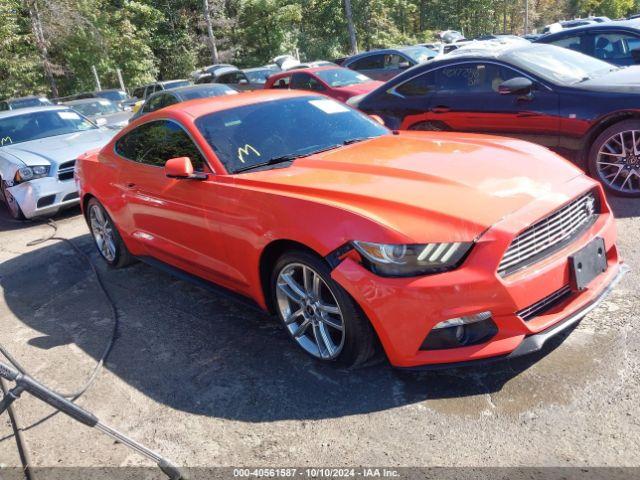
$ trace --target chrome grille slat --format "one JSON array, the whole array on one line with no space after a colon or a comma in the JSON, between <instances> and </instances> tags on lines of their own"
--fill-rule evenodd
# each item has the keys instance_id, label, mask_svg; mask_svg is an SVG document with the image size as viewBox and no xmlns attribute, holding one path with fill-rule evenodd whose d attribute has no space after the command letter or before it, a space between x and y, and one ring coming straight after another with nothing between
<instances>
[{"instance_id":1,"label":"chrome grille slat","mask_svg":"<svg viewBox=\"0 0 640 480\"><path fill-rule=\"evenodd\" d=\"M528 321L540 315L562 301L571 294L571 287L567 285L528 307L517 312L516 314L525 321Z\"/></svg>"},{"instance_id":2,"label":"chrome grille slat","mask_svg":"<svg viewBox=\"0 0 640 480\"><path fill-rule=\"evenodd\" d=\"M504 255L499 265L498 272L501 276L505 276L538 260L543 256L549 255L563 246L573 238L592 225L600 212L599 205L595 192L588 192L557 210L520 233L511 243Z\"/></svg>"},{"instance_id":3,"label":"chrome grille slat","mask_svg":"<svg viewBox=\"0 0 640 480\"><path fill-rule=\"evenodd\" d=\"M73 178L75 164L75 160L71 160L73 161L68 161L60 164L58 168L58 179L62 181L74 179Z\"/></svg>"}]
</instances>

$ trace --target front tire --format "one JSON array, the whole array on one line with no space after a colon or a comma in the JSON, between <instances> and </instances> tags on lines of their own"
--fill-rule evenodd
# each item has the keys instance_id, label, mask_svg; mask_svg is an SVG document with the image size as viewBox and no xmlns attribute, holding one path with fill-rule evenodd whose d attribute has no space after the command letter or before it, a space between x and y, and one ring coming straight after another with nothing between
<instances>
[{"instance_id":1,"label":"front tire","mask_svg":"<svg viewBox=\"0 0 640 480\"><path fill-rule=\"evenodd\" d=\"M588 166L590 174L596 179L610 192L618 196L631 197L640 197L640 120L631 119L619 122L604 130L595 140L590 149L588 159Z\"/></svg>"},{"instance_id":2,"label":"front tire","mask_svg":"<svg viewBox=\"0 0 640 480\"><path fill-rule=\"evenodd\" d=\"M121 268L127 266L135 261L134 257L130 254L116 228L111 218L101 204L95 198L91 198L87 204L86 209L86 217L95 245L103 259L111 266L115 268Z\"/></svg>"},{"instance_id":3,"label":"front tire","mask_svg":"<svg viewBox=\"0 0 640 480\"><path fill-rule=\"evenodd\" d=\"M25 220L25 217L20 206L16 200L6 188L6 183L0 179L0 190L4 202L10 215L14 220L18 220L20 221Z\"/></svg>"},{"instance_id":4,"label":"front tire","mask_svg":"<svg viewBox=\"0 0 640 480\"><path fill-rule=\"evenodd\" d=\"M372 327L355 302L342 287L331 278L329 267L322 259L311 253L299 249L284 254L277 260L271 276L271 291L273 304L286 330L294 341L308 354L318 360L325 362L333 362L349 367L361 365L372 357L376 350L376 338Z\"/></svg>"}]
</instances>

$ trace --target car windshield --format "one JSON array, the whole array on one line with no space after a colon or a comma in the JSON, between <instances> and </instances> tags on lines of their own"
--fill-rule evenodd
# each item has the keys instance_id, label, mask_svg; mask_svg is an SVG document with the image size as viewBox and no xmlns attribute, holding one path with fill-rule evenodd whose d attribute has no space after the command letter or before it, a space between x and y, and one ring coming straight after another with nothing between
<instances>
[{"instance_id":1,"label":"car windshield","mask_svg":"<svg viewBox=\"0 0 640 480\"><path fill-rule=\"evenodd\" d=\"M86 116L93 116L106 115L119 112L119 110L117 106L110 101L105 99L101 99L90 102L85 102L77 104L69 104L75 110Z\"/></svg>"},{"instance_id":2,"label":"car windshield","mask_svg":"<svg viewBox=\"0 0 640 480\"><path fill-rule=\"evenodd\" d=\"M372 80L367 76L345 68L336 68L334 69L322 70L315 72L315 75L332 87L340 87L357 84Z\"/></svg>"},{"instance_id":3,"label":"car windshield","mask_svg":"<svg viewBox=\"0 0 640 480\"><path fill-rule=\"evenodd\" d=\"M163 83L164 89L171 89L186 86L191 85L191 82L187 80L174 80L176 81L171 81Z\"/></svg>"},{"instance_id":4,"label":"car windshield","mask_svg":"<svg viewBox=\"0 0 640 480\"><path fill-rule=\"evenodd\" d=\"M9 116L4 118L0 118L0 138L1 146L3 146L30 141L47 137L55 136L96 129L97 127L75 111L69 109L59 110L47 110Z\"/></svg>"},{"instance_id":5,"label":"car windshield","mask_svg":"<svg viewBox=\"0 0 640 480\"><path fill-rule=\"evenodd\" d=\"M502 58L506 61L514 65L539 76L553 83L559 84L570 85L591 79L619 69L608 63L572 50L551 45L533 45L508 51Z\"/></svg>"},{"instance_id":6,"label":"car windshield","mask_svg":"<svg viewBox=\"0 0 640 480\"><path fill-rule=\"evenodd\" d=\"M42 106L53 105L48 99L44 98L29 98L27 99L12 100L10 103L12 109L16 109L33 107Z\"/></svg>"},{"instance_id":7,"label":"car windshield","mask_svg":"<svg viewBox=\"0 0 640 480\"><path fill-rule=\"evenodd\" d=\"M96 96L103 98L116 102L128 99L127 94L123 91L119 91L113 90L111 91L104 91L96 92Z\"/></svg>"},{"instance_id":8,"label":"car windshield","mask_svg":"<svg viewBox=\"0 0 640 480\"><path fill-rule=\"evenodd\" d=\"M207 85L203 85L202 87L181 91L180 95L183 101L194 99L212 97L224 95L231 95L238 94L237 91L226 85L216 84L211 84Z\"/></svg>"},{"instance_id":9,"label":"car windshield","mask_svg":"<svg viewBox=\"0 0 640 480\"><path fill-rule=\"evenodd\" d=\"M413 47L411 48L403 49L402 52L410 57L418 63L423 63L436 56L437 52L424 47Z\"/></svg>"},{"instance_id":10,"label":"car windshield","mask_svg":"<svg viewBox=\"0 0 640 480\"><path fill-rule=\"evenodd\" d=\"M229 173L234 173L272 162L305 156L356 141L388 134L388 130L373 120L353 109L326 97L312 96L304 96L263 102L207 114L196 120L196 125Z\"/></svg>"}]
</instances>

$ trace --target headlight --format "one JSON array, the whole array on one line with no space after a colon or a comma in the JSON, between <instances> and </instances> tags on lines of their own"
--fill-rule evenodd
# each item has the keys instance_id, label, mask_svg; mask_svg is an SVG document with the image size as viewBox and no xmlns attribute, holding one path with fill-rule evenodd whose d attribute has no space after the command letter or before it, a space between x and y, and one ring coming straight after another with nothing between
<instances>
[{"instance_id":1,"label":"headlight","mask_svg":"<svg viewBox=\"0 0 640 480\"><path fill-rule=\"evenodd\" d=\"M47 165L39 165L37 166L23 167L19 169L16 173L15 178L15 183L19 183L32 180L39 178L45 177L48 175L50 167Z\"/></svg>"},{"instance_id":2,"label":"headlight","mask_svg":"<svg viewBox=\"0 0 640 480\"><path fill-rule=\"evenodd\" d=\"M382 244L369 242L355 241L353 243L358 252L363 256L367 267L376 274L389 277L408 277L441 272L457 268L473 246L473 242L432 243L426 244Z\"/></svg>"}]
</instances>

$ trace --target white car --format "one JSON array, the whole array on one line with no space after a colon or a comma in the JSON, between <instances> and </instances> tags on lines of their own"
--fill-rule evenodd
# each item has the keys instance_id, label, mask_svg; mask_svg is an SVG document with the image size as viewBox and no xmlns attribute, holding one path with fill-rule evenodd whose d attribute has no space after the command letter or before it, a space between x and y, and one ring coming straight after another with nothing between
<instances>
[{"instance_id":1,"label":"white car","mask_svg":"<svg viewBox=\"0 0 640 480\"><path fill-rule=\"evenodd\" d=\"M16 219L30 218L55 214L61 209L78 204L78 194L74 178L74 166L77 157L86 151L104 146L117 133L113 130L100 128L77 112L67 107L51 107L28 108L0 113L0 193L12 217Z\"/></svg>"}]
</instances>

